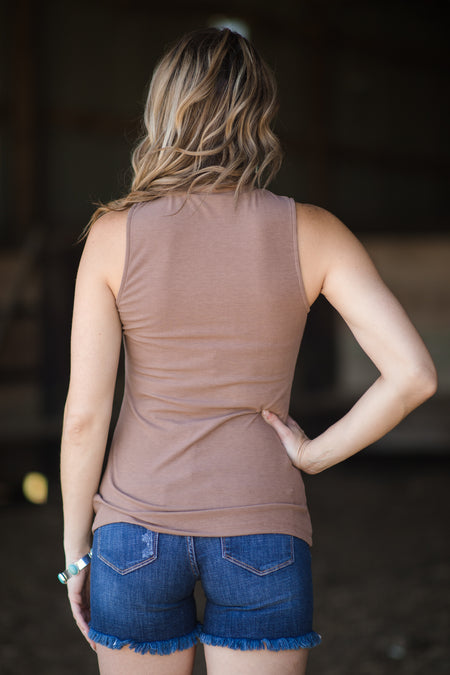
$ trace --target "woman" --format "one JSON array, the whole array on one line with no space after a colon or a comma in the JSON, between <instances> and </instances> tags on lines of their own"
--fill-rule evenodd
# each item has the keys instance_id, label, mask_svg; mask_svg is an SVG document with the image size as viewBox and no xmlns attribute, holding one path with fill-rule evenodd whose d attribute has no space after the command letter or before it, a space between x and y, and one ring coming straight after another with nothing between
<instances>
[{"instance_id":1,"label":"woman","mask_svg":"<svg viewBox=\"0 0 450 675\"><path fill-rule=\"evenodd\" d=\"M207 29L186 36L166 54L154 72L145 111L146 134L133 155L134 180L129 195L98 209L92 218L77 278L73 318L71 376L64 421L61 467L65 525L65 546L69 599L77 624L97 653L101 673L191 674L196 640L204 642L208 673L304 674L308 650L321 640L313 630L310 560L311 529L300 471L315 474L345 459L381 437L436 390L436 375L430 356L402 308L382 282L362 246L338 219L323 209L295 203L258 187L273 177L280 164L280 147L270 127L276 110L275 85L270 71L245 38L227 30ZM307 312L321 292L337 309L381 374L343 418L312 440L287 416L292 379ZM100 483L122 337L125 349L125 393L105 472ZM197 624L192 588L201 579L207 601L203 626Z\"/></svg>"}]
</instances>

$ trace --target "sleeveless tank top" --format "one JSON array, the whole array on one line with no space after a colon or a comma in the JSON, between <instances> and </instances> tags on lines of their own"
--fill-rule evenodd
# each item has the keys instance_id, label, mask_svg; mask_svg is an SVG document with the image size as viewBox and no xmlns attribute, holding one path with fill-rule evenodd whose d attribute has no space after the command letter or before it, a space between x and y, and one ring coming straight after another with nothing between
<instances>
[{"instance_id":1,"label":"sleeveless tank top","mask_svg":"<svg viewBox=\"0 0 450 675\"><path fill-rule=\"evenodd\" d=\"M112 522L136 523L160 532L196 536L228 536L264 533L291 534L311 543L311 527L301 473L291 463L275 431L261 418L261 409L268 409L287 419L293 375L308 310L299 264L295 201L264 190L248 190L236 200L233 192L175 194L131 207L127 221L127 252L117 306L123 328L125 360L125 385L123 401L99 491L94 500L95 517L93 529Z\"/></svg>"}]
</instances>

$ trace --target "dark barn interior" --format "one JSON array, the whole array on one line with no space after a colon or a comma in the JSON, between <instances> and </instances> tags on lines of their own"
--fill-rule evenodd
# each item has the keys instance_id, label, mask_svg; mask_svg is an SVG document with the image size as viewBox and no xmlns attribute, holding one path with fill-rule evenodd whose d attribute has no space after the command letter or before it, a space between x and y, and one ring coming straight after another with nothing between
<instances>
[{"instance_id":1,"label":"dark barn interior","mask_svg":"<svg viewBox=\"0 0 450 675\"><path fill-rule=\"evenodd\" d=\"M247 33L277 74L280 104L276 127L286 158L272 191L325 207L337 215L364 243L387 283L401 301L430 349L439 373L439 392L381 441L340 466L305 480L315 531L313 557L316 600L315 627L324 637L322 646L310 652L310 675L438 675L450 672L449 609L448 481L450 464L450 237L447 200L450 170L449 140L448 45L444 0L282 0L174 1L169 5L139 0L72 0L68 2L19 0L0 3L0 498L3 548L0 564L3 591L0 609L0 671L6 675L29 673L97 673L96 659L72 622L65 591L55 578L63 563L61 503L58 480L59 435L69 372L69 339L74 278L82 246L76 243L98 200L105 201L125 193L130 180L129 156L138 138L146 88L154 66L164 48L187 30L209 25L233 24ZM344 413L374 378L376 371L328 302L319 300L312 308L299 359L292 397L292 414L312 436ZM201 650L197 653L196 674L205 673Z\"/></svg>"}]
</instances>

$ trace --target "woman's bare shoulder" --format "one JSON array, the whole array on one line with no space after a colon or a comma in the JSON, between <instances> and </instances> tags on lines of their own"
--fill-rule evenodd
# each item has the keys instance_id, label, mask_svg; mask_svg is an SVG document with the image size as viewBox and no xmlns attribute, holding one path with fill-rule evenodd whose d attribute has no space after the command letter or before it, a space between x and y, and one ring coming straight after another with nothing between
<instances>
[{"instance_id":1,"label":"woman's bare shoulder","mask_svg":"<svg viewBox=\"0 0 450 675\"><path fill-rule=\"evenodd\" d=\"M368 255L360 241L340 219L330 212L323 208L308 204L297 204L297 223L299 239L309 255L315 258L318 264L321 260L324 264L337 263L340 254L348 259L353 258L364 258L368 259Z\"/></svg>"},{"instance_id":2,"label":"woman's bare shoulder","mask_svg":"<svg viewBox=\"0 0 450 675\"><path fill-rule=\"evenodd\" d=\"M91 226L87 239L89 241L94 245L99 245L103 242L111 242L118 238L123 237L126 232L126 227L129 209L121 211L109 211L101 215Z\"/></svg>"},{"instance_id":3,"label":"woman's bare shoulder","mask_svg":"<svg viewBox=\"0 0 450 675\"><path fill-rule=\"evenodd\" d=\"M324 244L332 238L334 243L341 238L346 237L350 234L350 230L343 223L339 218L325 208L315 205L304 203L296 203L297 221L299 232L304 237L322 238Z\"/></svg>"},{"instance_id":4,"label":"woman's bare shoulder","mask_svg":"<svg viewBox=\"0 0 450 675\"><path fill-rule=\"evenodd\" d=\"M340 306L343 297L351 298L357 289L368 286L381 288L382 282L374 265L363 245L355 235L335 216L327 210L316 206L299 204L297 208L297 221L299 237L299 254L306 278L305 287L307 286L308 278L312 279L313 292L323 293L334 306ZM320 284L320 291L316 290Z\"/></svg>"},{"instance_id":5,"label":"woman's bare shoulder","mask_svg":"<svg viewBox=\"0 0 450 675\"><path fill-rule=\"evenodd\" d=\"M85 243L82 259L96 274L103 277L116 296L119 288L124 265L126 250L126 229L129 209L124 211L109 211L98 218L91 227Z\"/></svg>"},{"instance_id":6,"label":"woman's bare shoulder","mask_svg":"<svg viewBox=\"0 0 450 675\"><path fill-rule=\"evenodd\" d=\"M331 212L319 206L310 204L296 203L297 224L299 255L306 295L310 305L315 301L319 294L323 292L325 281L332 261L340 251L347 249L355 240L349 229Z\"/></svg>"}]
</instances>

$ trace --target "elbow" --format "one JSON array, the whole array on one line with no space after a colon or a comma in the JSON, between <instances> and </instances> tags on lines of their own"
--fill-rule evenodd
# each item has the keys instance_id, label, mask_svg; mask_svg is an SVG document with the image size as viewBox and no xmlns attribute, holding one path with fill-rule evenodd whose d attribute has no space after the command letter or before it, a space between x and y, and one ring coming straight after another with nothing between
<instances>
[{"instance_id":1,"label":"elbow","mask_svg":"<svg viewBox=\"0 0 450 675\"><path fill-rule=\"evenodd\" d=\"M63 436L74 441L83 437L87 433L88 433L93 426L95 421L95 416L89 412L76 412L66 408L64 417Z\"/></svg>"},{"instance_id":2,"label":"elbow","mask_svg":"<svg viewBox=\"0 0 450 675\"><path fill-rule=\"evenodd\" d=\"M437 373L435 367L428 371L423 379L422 385L422 389L424 397L424 401L430 398L437 392L438 382Z\"/></svg>"},{"instance_id":3,"label":"elbow","mask_svg":"<svg viewBox=\"0 0 450 675\"><path fill-rule=\"evenodd\" d=\"M302 471L307 474L310 475L316 475L322 472L325 469L315 466L307 466L309 467L302 468Z\"/></svg>"},{"instance_id":4,"label":"elbow","mask_svg":"<svg viewBox=\"0 0 450 675\"><path fill-rule=\"evenodd\" d=\"M429 399L431 397L436 393L438 384L437 373L434 364L430 358L430 362L420 369L420 371L418 374L418 388L425 400Z\"/></svg>"},{"instance_id":5,"label":"elbow","mask_svg":"<svg viewBox=\"0 0 450 675\"><path fill-rule=\"evenodd\" d=\"M414 407L421 404L430 398L436 393L438 383L436 370L433 363L430 363L425 366L415 369L414 372L410 373L407 379L406 386L408 392L414 403Z\"/></svg>"},{"instance_id":6,"label":"elbow","mask_svg":"<svg viewBox=\"0 0 450 675\"><path fill-rule=\"evenodd\" d=\"M314 455L309 454L309 456L307 452L303 454L302 460L299 465L295 467L299 469L304 473L310 475L316 475L322 472L326 467L326 461L324 457L318 457Z\"/></svg>"},{"instance_id":7,"label":"elbow","mask_svg":"<svg viewBox=\"0 0 450 675\"><path fill-rule=\"evenodd\" d=\"M111 405L107 402L103 402L104 405L80 403L67 400L64 412L63 433L63 440L75 445L82 445L86 442L99 435L104 436L108 433L111 417Z\"/></svg>"}]
</instances>

